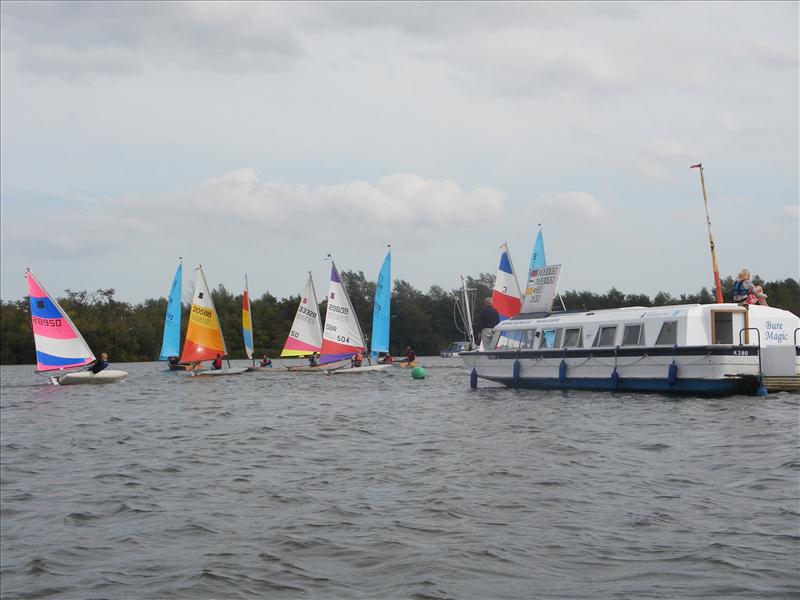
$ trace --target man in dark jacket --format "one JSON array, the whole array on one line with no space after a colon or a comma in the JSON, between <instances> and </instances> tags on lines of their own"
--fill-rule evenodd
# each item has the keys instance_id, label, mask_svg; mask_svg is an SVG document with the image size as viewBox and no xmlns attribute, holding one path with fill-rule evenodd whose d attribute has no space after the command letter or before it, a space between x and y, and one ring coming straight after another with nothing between
<instances>
[{"instance_id":1,"label":"man in dark jacket","mask_svg":"<svg viewBox=\"0 0 800 600\"><path fill-rule=\"evenodd\" d=\"M484 307L479 314L475 331L475 340L477 344L482 344L484 349L488 349L488 345L491 339L492 334L492 330L500 321L498 312L492 305L492 299L489 297L484 300Z\"/></svg>"}]
</instances>

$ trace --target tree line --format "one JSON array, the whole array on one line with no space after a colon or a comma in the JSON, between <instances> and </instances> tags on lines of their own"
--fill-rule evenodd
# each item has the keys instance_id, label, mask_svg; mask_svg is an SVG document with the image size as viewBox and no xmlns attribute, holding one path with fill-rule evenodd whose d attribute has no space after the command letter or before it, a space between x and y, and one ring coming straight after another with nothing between
<instances>
[{"instance_id":1,"label":"tree line","mask_svg":"<svg viewBox=\"0 0 800 600\"><path fill-rule=\"evenodd\" d=\"M76 325L94 353L107 352L113 362L158 361L167 302L166 298L150 299L135 305L115 299L115 289L100 289L94 292L68 290L58 301ZM452 341L466 339L455 304L457 290L448 290L435 285L425 294L404 280L395 280L391 302L391 353L400 355L404 346L411 346L419 356L436 355ZM259 298L251 298L251 315L256 355L278 356L289 332L300 298L296 296L280 299L266 293ZM705 288L694 294L681 294L678 298L661 291L652 298L644 294L626 294L612 287L606 294L599 294L588 291L569 291L561 293L554 306L554 310L561 310L561 299L567 310L593 310L631 306L646 307L695 303L714 303L714 293ZM0 301L0 364L35 364L35 352L28 300ZM241 325L242 295L233 295L221 285L211 292L231 358L245 358ZM363 272L343 271L340 275L349 295L363 332L368 336L371 329L375 283L366 279ZM768 303L800 316L800 285L793 279L765 282L756 276L754 283L762 285L769 296ZM476 277L466 277L467 287L474 289L474 307L480 307L491 294L495 278L493 274L483 273ZM721 282L724 299L731 299L734 279L730 276ZM182 317L182 340L186 330L189 307L184 305ZM326 304L323 300L319 314L325 315Z\"/></svg>"}]
</instances>

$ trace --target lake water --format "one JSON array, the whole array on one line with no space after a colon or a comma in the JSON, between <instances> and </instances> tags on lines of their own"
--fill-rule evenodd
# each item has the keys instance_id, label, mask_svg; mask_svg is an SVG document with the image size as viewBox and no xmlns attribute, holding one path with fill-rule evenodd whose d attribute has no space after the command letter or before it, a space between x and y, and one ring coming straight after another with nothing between
<instances>
[{"instance_id":1,"label":"lake water","mask_svg":"<svg viewBox=\"0 0 800 600\"><path fill-rule=\"evenodd\" d=\"M797 598L800 594L800 396L783 393L768 396L703 399L604 393L515 391L483 382L473 391L459 359L423 358L428 378L414 381L407 369L348 376L270 372L219 378L193 378L164 371L161 363L112 364L131 373L125 383L102 386L51 387L29 367L1 368L1 444L0 594L4 598L580 598Z\"/></svg>"}]
</instances>

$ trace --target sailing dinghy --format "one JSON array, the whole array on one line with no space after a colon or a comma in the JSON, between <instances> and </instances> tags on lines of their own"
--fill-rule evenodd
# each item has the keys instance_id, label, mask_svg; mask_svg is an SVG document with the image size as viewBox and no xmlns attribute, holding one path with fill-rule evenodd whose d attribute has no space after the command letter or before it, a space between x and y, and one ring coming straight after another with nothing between
<instances>
[{"instance_id":1,"label":"sailing dinghy","mask_svg":"<svg viewBox=\"0 0 800 600\"><path fill-rule=\"evenodd\" d=\"M47 376L53 385L113 383L126 379L127 372L119 370L106 369L94 374L86 368L95 362L96 358L73 322L58 303L28 270L25 275L28 282L32 324L37 358L37 374Z\"/></svg>"},{"instance_id":2,"label":"sailing dinghy","mask_svg":"<svg viewBox=\"0 0 800 600\"><path fill-rule=\"evenodd\" d=\"M218 356L224 357L228 354L217 314L201 266L196 269L196 281L184 346L180 359L181 362L194 363L195 368L187 370L193 375L215 376L240 374L245 372L247 368L232 368L213 370L196 370L202 361L213 360Z\"/></svg>"},{"instance_id":3,"label":"sailing dinghy","mask_svg":"<svg viewBox=\"0 0 800 600\"><path fill-rule=\"evenodd\" d=\"M348 373L357 373L381 371L391 368L392 364L381 364L376 362L380 352L389 354L390 312L391 290L391 247L389 247L377 279L374 301L370 360L377 363L333 371L335 374Z\"/></svg>"},{"instance_id":4,"label":"sailing dinghy","mask_svg":"<svg viewBox=\"0 0 800 600\"><path fill-rule=\"evenodd\" d=\"M302 294L293 323L281 354L281 358L288 357L307 357L321 352L323 335L318 302L311 272L309 272L307 282ZM344 360L322 365L300 365L287 367L289 371L298 372L325 372L345 366L349 361Z\"/></svg>"},{"instance_id":5,"label":"sailing dinghy","mask_svg":"<svg viewBox=\"0 0 800 600\"><path fill-rule=\"evenodd\" d=\"M172 282L165 316L162 346L160 353L159 360L166 360L170 370L184 370L187 365L179 363L180 347L182 296L182 258L181 258Z\"/></svg>"}]
</instances>

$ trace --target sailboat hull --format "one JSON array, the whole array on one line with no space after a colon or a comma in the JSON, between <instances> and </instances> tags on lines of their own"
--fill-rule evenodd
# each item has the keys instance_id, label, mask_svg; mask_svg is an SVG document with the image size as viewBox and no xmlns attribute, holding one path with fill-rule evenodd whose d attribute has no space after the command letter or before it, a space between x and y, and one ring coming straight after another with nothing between
<instances>
[{"instance_id":1,"label":"sailboat hull","mask_svg":"<svg viewBox=\"0 0 800 600\"><path fill-rule=\"evenodd\" d=\"M95 374L90 371L83 371L70 373L59 377L55 376L51 379L55 385L97 384L120 382L126 378L128 374L126 371L106 369Z\"/></svg>"},{"instance_id":2,"label":"sailboat hull","mask_svg":"<svg viewBox=\"0 0 800 600\"><path fill-rule=\"evenodd\" d=\"M350 359L346 359L315 366L305 365L293 366L287 367L287 371L294 372L315 373L326 373L333 372L344 367L350 363Z\"/></svg>"},{"instance_id":3,"label":"sailboat hull","mask_svg":"<svg viewBox=\"0 0 800 600\"><path fill-rule=\"evenodd\" d=\"M222 369L214 370L190 371L188 375L196 377L203 376L216 376L235 375L247 372L247 368L241 367L235 367L233 368Z\"/></svg>"},{"instance_id":4,"label":"sailboat hull","mask_svg":"<svg viewBox=\"0 0 800 600\"><path fill-rule=\"evenodd\" d=\"M370 365L358 367L344 368L333 371L333 374L353 374L369 372L375 372L387 370L391 368L392 364L382 364L378 365Z\"/></svg>"}]
</instances>

